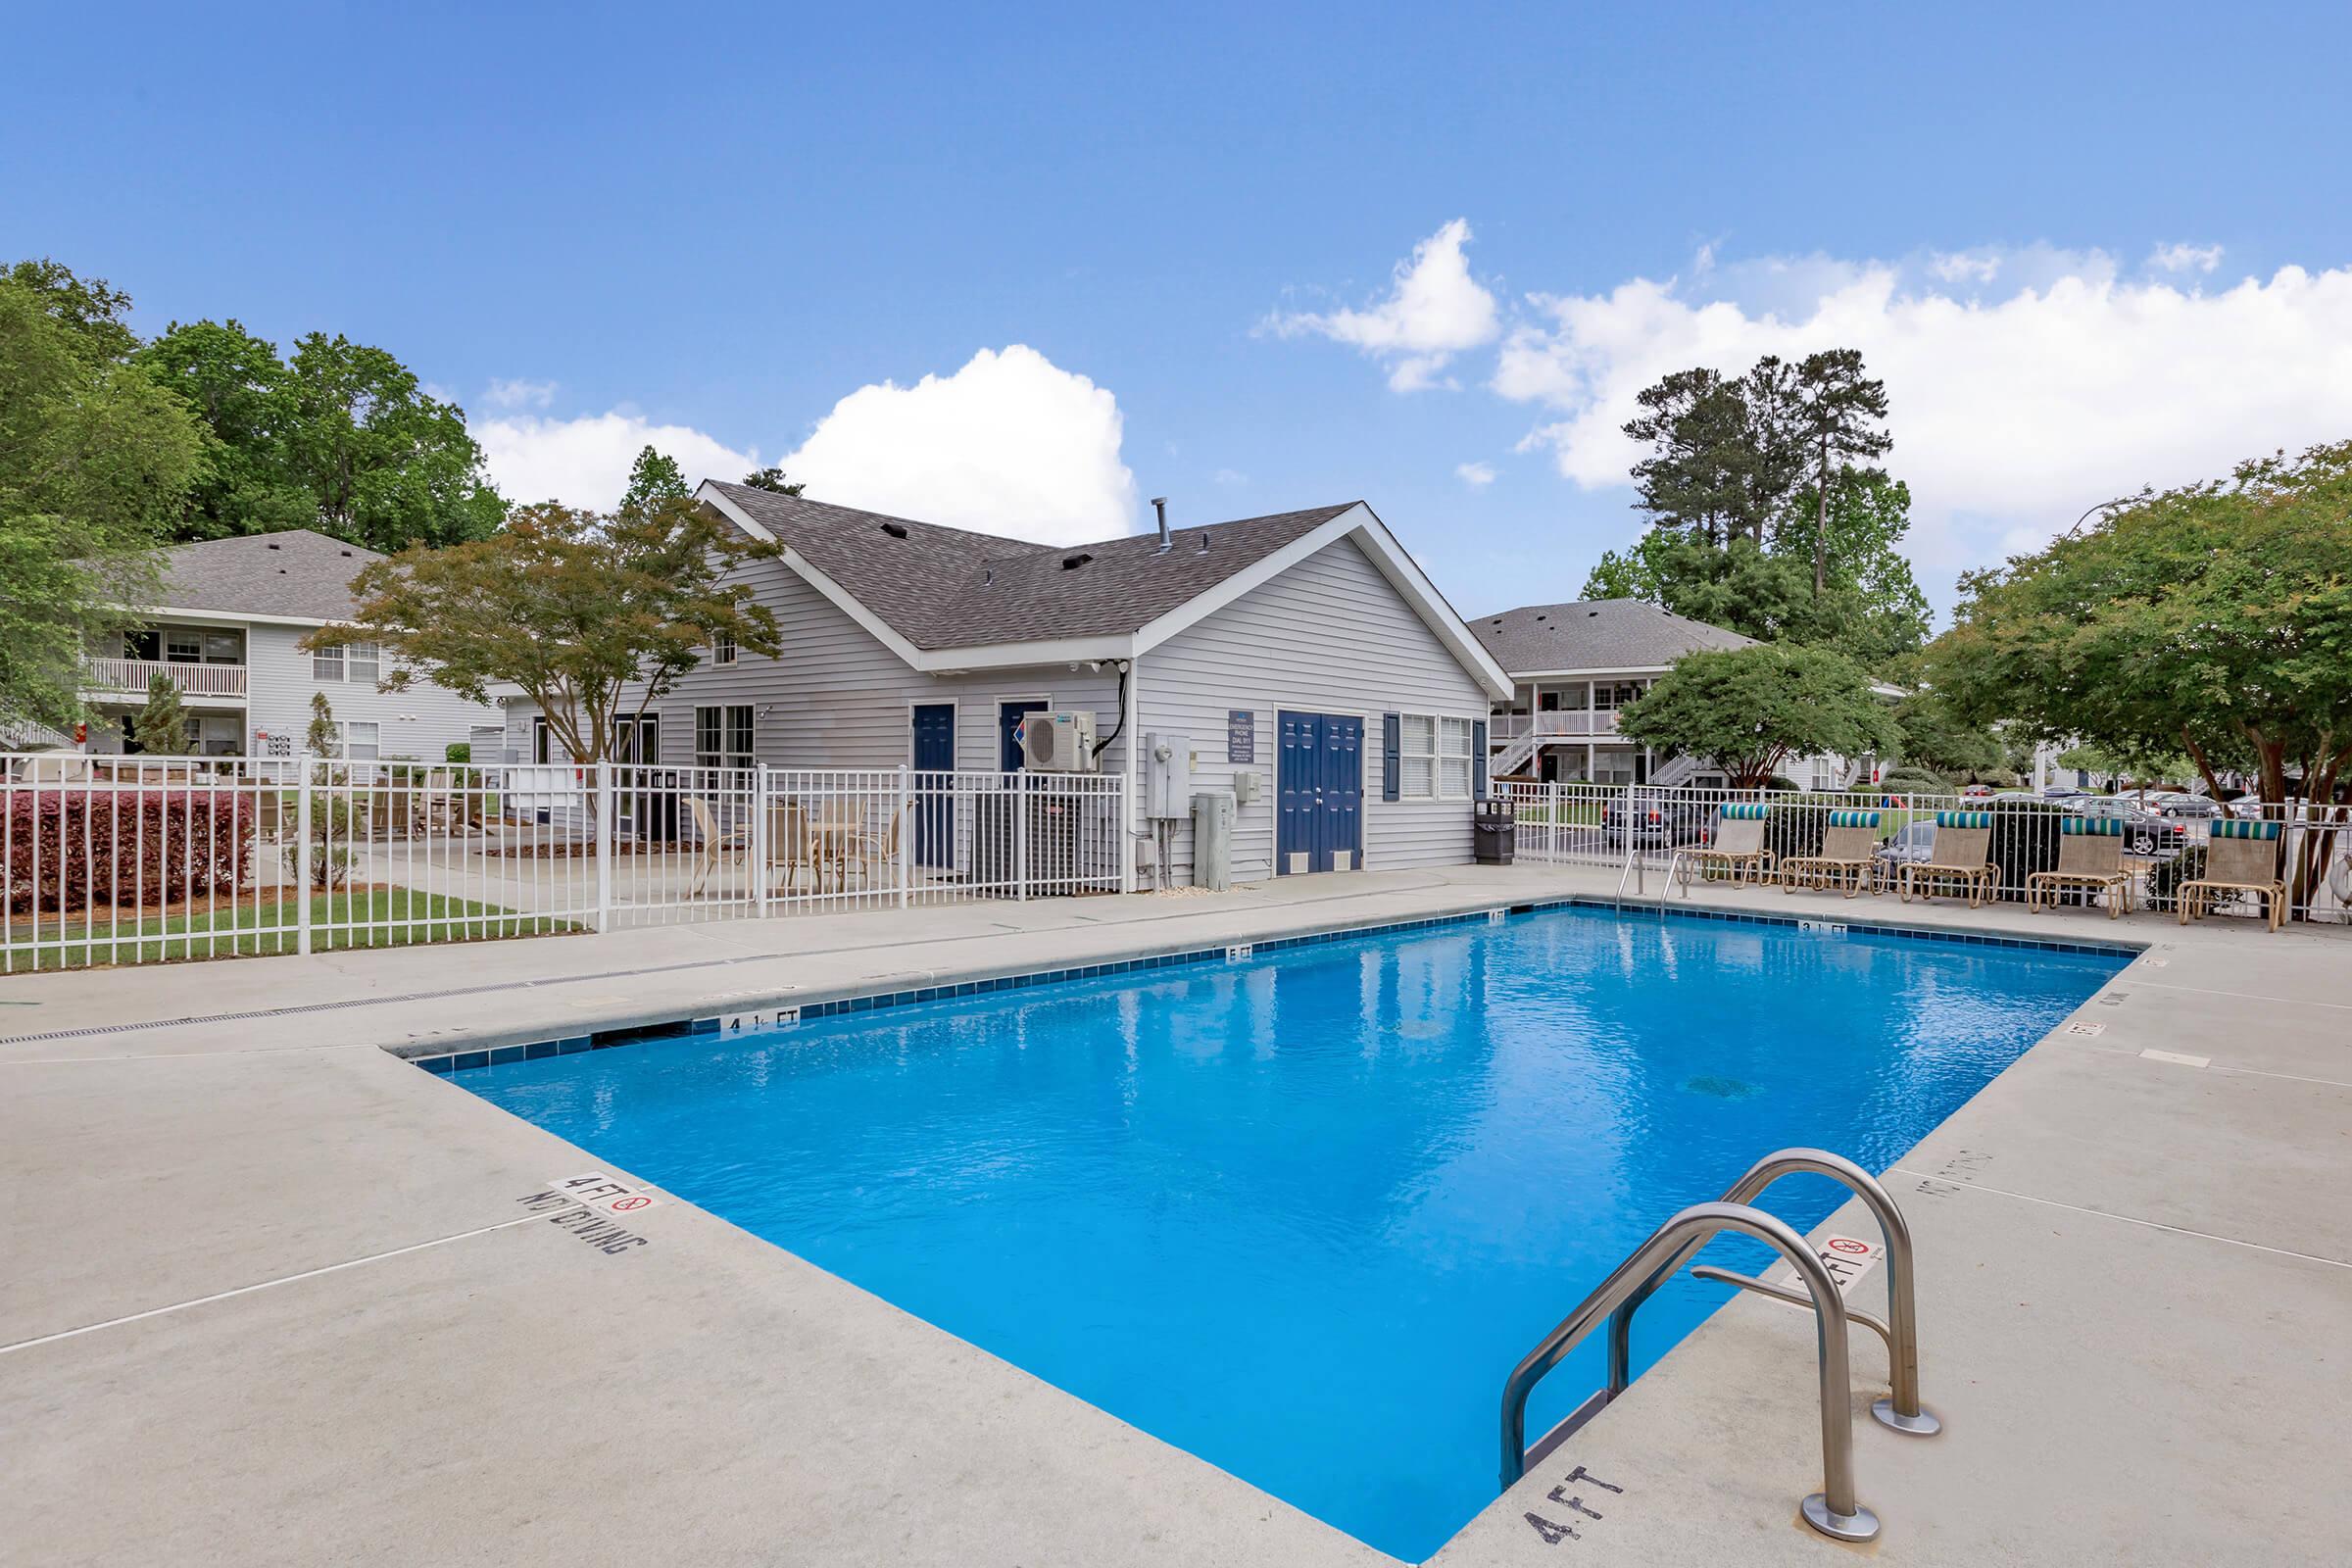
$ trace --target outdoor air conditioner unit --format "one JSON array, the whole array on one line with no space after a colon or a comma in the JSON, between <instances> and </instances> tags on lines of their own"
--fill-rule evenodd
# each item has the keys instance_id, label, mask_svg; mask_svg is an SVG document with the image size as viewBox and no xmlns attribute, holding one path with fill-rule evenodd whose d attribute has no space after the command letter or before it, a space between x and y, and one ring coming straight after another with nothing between
<instances>
[{"instance_id":1,"label":"outdoor air conditioner unit","mask_svg":"<svg viewBox=\"0 0 2352 1568\"><path fill-rule=\"evenodd\" d=\"M1085 710L1049 710L1030 713L1022 723L1021 737L1025 766L1032 772L1093 772L1096 768L1095 713Z\"/></svg>"}]
</instances>

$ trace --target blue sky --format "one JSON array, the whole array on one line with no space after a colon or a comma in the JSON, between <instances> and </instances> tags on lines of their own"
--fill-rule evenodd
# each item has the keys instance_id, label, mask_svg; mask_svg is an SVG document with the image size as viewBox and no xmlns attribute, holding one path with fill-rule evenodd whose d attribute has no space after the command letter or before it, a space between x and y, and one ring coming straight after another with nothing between
<instances>
[{"instance_id":1,"label":"blue sky","mask_svg":"<svg viewBox=\"0 0 2352 1568\"><path fill-rule=\"evenodd\" d=\"M1954 569L2034 541L2111 494L2219 471L2234 457L2352 433L2352 101L2339 80L2352 30L2344 8L1972 7L1944 15L1793 7L1199 9L569 7L45 10L12 24L20 69L1 107L0 252L52 255L133 293L139 326L229 314L281 342L318 327L384 345L469 410L508 490L591 502L648 432L713 471L741 454L785 461L822 496L1006 531L1077 539L1139 525L1159 493L1190 522L1363 496L1468 612L1575 594L1596 553L1636 532L1613 425L1652 370L1852 341L1890 382L1894 469L1918 494L1920 575L1943 605Z\"/></svg>"}]
</instances>

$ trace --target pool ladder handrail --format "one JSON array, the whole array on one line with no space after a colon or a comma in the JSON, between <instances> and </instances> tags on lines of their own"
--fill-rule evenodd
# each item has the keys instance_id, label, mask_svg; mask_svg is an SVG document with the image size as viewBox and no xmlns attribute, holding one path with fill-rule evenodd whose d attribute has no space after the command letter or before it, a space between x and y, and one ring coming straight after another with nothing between
<instances>
[{"instance_id":1,"label":"pool ladder handrail","mask_svg":"<svg viewBox=\"0 0 2352 1568\"><path fill-rule=\"evenodd\" d=\"M1851 1162L1825 1151L1790 1148L1760 1160L1717 1202L1692 1205L1672 1216L1515 1367L1503 1388L1500 1485L1505 1492L1523 1477L1531 1455L1540 1459L1624 1391L1630 1380L1630 1330L1633 1311L1714 1236L1729 1228L1764 1242L1787 1257L1805 1288L1802 1294L1721 1270L1705 1270L1707 1277L1813 1307L1817 1317L1818 1377L1823 1435L1824 1487L1801 1503L1805 1519L1818 1532L1846 1542L1876 1539L1880 1522L1855 1496L1852 1469L1850 1391L1846 1326L1851 1316L1823 1261L1786 1222L1745 1202L1786 1174L1821 1174L1841 1181L1872 1208L1887 1238L1890 1323L1862 1320L1887 1341L1896 1397L1874 1402L1873 1415L1895 1430L1915 1435L1934 1434L1940 1422L1919 1406L1910 1237L1906 1222L1879 1183ZM1525 1440L1525 1406L1533 1388L1591 1333L1605 1313L1610 1319L1610 1380L1529 1449Z\"/></svg>"}]
</instances>

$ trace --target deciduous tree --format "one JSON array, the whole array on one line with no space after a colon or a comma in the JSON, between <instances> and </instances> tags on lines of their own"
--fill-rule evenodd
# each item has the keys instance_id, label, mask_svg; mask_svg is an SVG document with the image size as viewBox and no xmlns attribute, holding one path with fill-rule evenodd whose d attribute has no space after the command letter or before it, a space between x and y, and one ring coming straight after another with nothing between
<instances>
[{"instance_id":1,"label":"deciduous tree","mask_svg":"<svg viewBox=\"0 0 2352 1568\"><path fill-rule=\"evenodd\" d=\"M404 690L417 675L478 703L487 701L492 683L516 684L541 709L552 734L575 762L609 760L617 717L641 713L694 667L716 636L730 636L740 649L772 657L782 651L773 614L755 601L738 568L776 554L775 546L755 543L693 501L668 500L606 515L550 503L521 509L497 535L437 550L416 548L364 568L352 585L359 606L354 623L312 633L307 648L378 640L400 657L385 685Z\"/></svg>"},{"instance_id":2,"label":"deciduous tree","mask_svg":"<svg viewBox=\"0 0 2352 1568\"><path fill-rule=\"evenodd\" d=\"M1788 758L1827 754L1850 758L1892 748L1897 734L1886 705L1872 693L1868 676L1849 660L1828 649L1768 645L1686 655L1646 694L1619 712L1619 732L1646 746L1697 755L1724 769L1736 787L1761 787Z\"/></svg>"},{"instance_id":3,"label":"deciduous tree","mask_svg":"<svg viewBox=\"0 0 2352 1568\"><path fill-rule=\"evenodd\" d=\"M200 469L203 435L187 406L124 358L136 341L120 319L129 301L100 280L81 280L54 262L26 262L0 273L0 719L25 719L65 728L82 715L78 678L82 656L139 622L139 607L153 602L159 564L155 550Z\"/></svg>"}]
</instances>

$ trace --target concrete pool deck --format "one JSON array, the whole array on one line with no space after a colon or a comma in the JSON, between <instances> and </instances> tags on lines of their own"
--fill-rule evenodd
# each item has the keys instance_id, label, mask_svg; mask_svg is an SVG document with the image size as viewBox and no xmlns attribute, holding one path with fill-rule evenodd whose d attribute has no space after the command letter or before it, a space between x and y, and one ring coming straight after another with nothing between
<instances>
[{"instance_id":1,"label":"concrete pool deck","mask_svg":"<svg viewBox=\"0 0 2352 1568\"><path fill-rule=\"evenodd\" d=\"M626 1227L642 1244L611 1251L521 1202L594 1159L389 1054L535 1039L973 975L1042 968L1613 890L1614 871L1525 868L1312 879L1217 897L1036 902L11 978L0 994L0 1167L13 1197L0 1291L0 1471L14 1482L0 1562L1376 1563L1389 1558L690 1205L667 1200ZM1904 1158L1886 1180L1918 1235L1923 1394L1947 1430L1919 1442L1856 1421L1859 1494L1886 1522L1871 1556L1908 1563L2333 1561L2352 1523L2339 1420L2352 1396L2352 933L2168 923L1715 890L1694 902L1784 914L2153 945L2076 1015L2101 1033L2045 1039ZM1439 1554L1442 1564L1825 1562L1844 1551L1795 1522L1796 1499L1820 1486L1810 1323L1795 1309L1744 1297L1718 1313ZM1856 1335L1856 1407L1885 1392L1883 1353ZM1527 1512L1579 1530L1548 1545ZM1562 1281L1563 1315L1592 1281Z\"/></svg>"}]
</instances>

